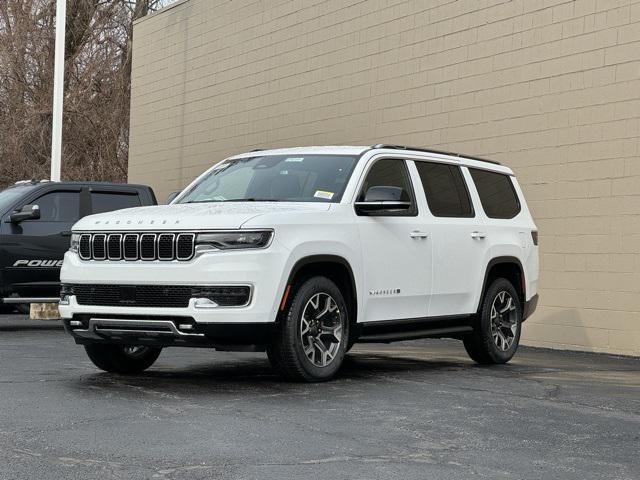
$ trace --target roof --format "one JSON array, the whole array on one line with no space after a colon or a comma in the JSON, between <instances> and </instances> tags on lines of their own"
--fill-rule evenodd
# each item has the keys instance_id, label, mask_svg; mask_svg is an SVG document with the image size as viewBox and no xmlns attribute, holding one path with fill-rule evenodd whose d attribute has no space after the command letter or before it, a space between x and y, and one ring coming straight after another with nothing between
<instances>
[{"instance_id":1,"label":"roof","mask_svg":"<svg viewBox=\"0 0 640 480\"><path fill-rule=\"evenodd\" d=\"M370 146L308 146L306 147L298 147L275 149L255 150L230 157L231 158L244 158L253 156L272 155L309 155L314 154L351 155L358 156L371 148Z\"/></svg>"},{"instance_id":2,"label":"roof","mask_svg":"<svg viewBox=\"0 0 640 480\"><path fill-rule=\"evenodd\" d=\"M505 166L501 165L497 162L473 156L456 153L413 147L393 145L378 144L373 146L314 146L274 149L256 150L236 155L228 158L244 158L257 156L276 155L346 155L359 156L368 151L383 152L392 153L397 156L400 152L406 155L427 156L431 158L449 162L503 173L513 175L512 170Z\"/></svg>"}]
</instances>

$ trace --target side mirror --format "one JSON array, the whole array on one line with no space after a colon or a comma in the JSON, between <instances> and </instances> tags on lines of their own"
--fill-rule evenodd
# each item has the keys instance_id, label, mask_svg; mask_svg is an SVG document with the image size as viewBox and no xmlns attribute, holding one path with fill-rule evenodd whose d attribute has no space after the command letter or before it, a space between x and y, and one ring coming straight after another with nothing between
<instances>
[{"instance_id":1,"label":"side mirror","mask_svg":"<svg viewBox=\"0 0 640 480\"><path fill-rule=\"evenodd\" d=\"M397 213L409 210L411 207L411 202L403 199L408 197L401 187L387 186L373 186L368 189L365 196L364 201L354 203L357 215L372 215L376 213Z\"/></svg>"},{"instance_id":2,"label":"side mirror","mask_svg":"<svg viewBox=\"0 0 640 480\"><path fill-rule=\"evenodd\" d=\"M19 223L25 220L31 220L40 218L40 207L37 205L24 205L20 210L15 212L11 214L10 219L10 223Z\"/></svg>"},{"instance_id":3,"label":"side mirror","mask_svg":"<svg viewBox=\"0 0 640 480\"><path fill-rule=\"evenodd\" d=\"M167 198L166 200L166 204L170 204L181 192L182 191L175 191L171 193L170 193Z\"/></svg>"}]
</instances>

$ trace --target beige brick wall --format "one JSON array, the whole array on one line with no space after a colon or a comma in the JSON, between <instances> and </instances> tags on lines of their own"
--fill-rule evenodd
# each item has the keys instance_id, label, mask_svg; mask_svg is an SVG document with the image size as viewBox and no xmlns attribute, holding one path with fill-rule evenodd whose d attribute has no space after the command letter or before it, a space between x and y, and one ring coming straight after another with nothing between
<instances>
[{"instance_id":1,"label":"beige brick wall","mask_svg":"<svg viewBox=\"0 0 640 480\"><path fill-rule=\"evenodd\" d=\"M189 0L136 23L135 32L129 180L151 183L161 198L184 185L211 164L229 154L255 148L318 144L370 144L383 142L435 147L494 157L515 169L541 231L541 308L524 326L525 343L552 347L640 355L640 0L275 0L263 1Z\"/></svg>"}]
</instances>

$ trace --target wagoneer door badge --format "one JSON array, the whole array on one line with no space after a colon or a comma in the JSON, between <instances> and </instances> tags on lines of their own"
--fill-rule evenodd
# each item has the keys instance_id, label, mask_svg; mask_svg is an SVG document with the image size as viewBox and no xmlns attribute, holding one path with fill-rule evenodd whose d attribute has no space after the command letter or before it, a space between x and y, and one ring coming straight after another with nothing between
<instances>
[{"instance_id":1,"label":"wagoneer door badge","mask_svg":"<svg viewBox=\"0 0 640 480\"><path fill-rule=\"evenodd\" d=\"M370 296L385 296L398 295L402 292L399 288L395 288L393 289L386 289L370 290L369 293Z\"/></svg>"}]
</instances>

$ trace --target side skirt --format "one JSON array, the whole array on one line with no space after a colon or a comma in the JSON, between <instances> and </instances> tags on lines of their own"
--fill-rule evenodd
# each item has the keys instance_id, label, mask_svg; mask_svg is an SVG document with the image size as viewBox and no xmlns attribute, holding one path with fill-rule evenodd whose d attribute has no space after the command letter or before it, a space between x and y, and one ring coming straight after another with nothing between
<instances>
[{"instance_id":1,"label":"side skirt","mask_svg":"<svg viewBox=\"0 0 640 480\"><path fill-rule=\"evenodd\" d=\"M398 341L425 338L451 337L458 338L473 331L473 322L476 316L470 315L456 315L452 316L444 316L369 322L364 322L357 325L358 337L356 343L387 343Z\"/></svg>"}]
</instances>

